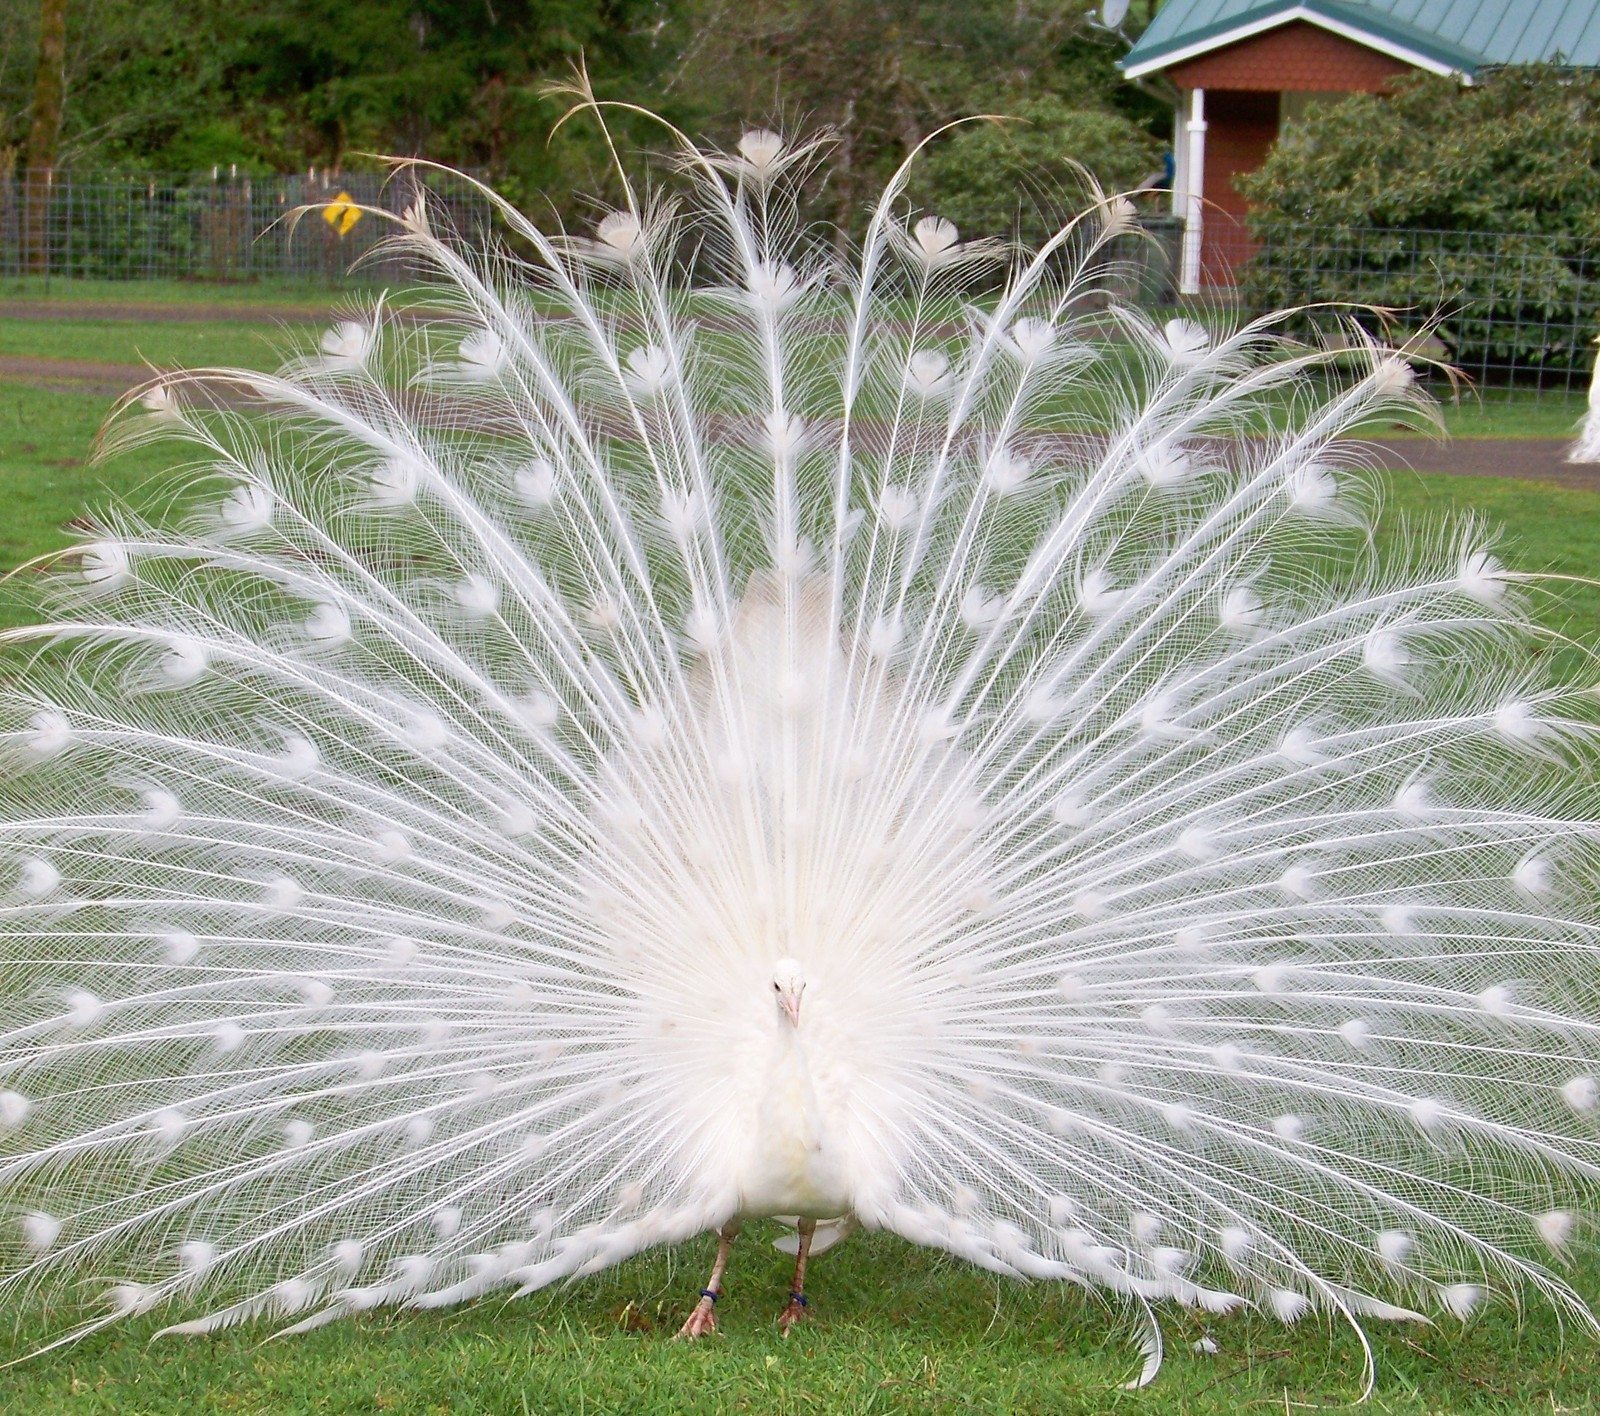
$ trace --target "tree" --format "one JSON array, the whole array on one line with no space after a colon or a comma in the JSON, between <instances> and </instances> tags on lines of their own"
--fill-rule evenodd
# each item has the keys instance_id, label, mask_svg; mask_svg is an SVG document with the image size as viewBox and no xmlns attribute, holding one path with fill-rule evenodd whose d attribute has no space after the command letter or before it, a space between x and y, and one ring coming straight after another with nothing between
<instances>
[{"instance_id":1,"label":"tree","mask_svg":"<svg viewBox=\"0 0 1600 1416\"><path fill-rule=\"evenodd\" d=\"M1122 83L1113 66L1121 47L1087 22L1095 7L1084 0L1055 5L1034 0L686 0L666 41L678 57L665 71L663 90L697 112L715 138L732 139L728 124L768 114L798 128L828 127L836 139L826 194L819 194L820 209L843 228L857 227L865 217L865 198L928 133L948 121L981 113L1032 113L1034 128L1058 129L1064 111L1119 116L1134 149L1143 149L1142 128L1152 122L1171 122L1168 110ZM1059 151L1045 141L1034 146L1046 150L1052 173L1063 171Z\"/></svg>"},{"instance_id":2,"label":"tree","mask_svg":"<svg viewBox=\"0 0 1600 1416\"><path fill-rule=\"evenodd\" d=\"M931 153L914 191L969 235L1007 235L1019 216L1026 236L1037 240L1059 228L1063 207L1072 212L1082 206L1085 173L1110 191L1132 190L1159 168L1159 142L1122 115L1106 108L1073 105L1053 95L1039 95L1015 105L1009 120L963 124ZM1041 208L1036 222L1030 209L1018 210L1019 192L1030 206Z\"/></svg>"},{"instance_id":3,"label":"tree","mask_svg":"<svg viewBox=\"0 0 1600 1416\"><path fill-rule=\"evenodd\" d=\"M246 173L336 167L362 152L417 154L482 171L516 202L538 207L547 192L585 192L602 205L618 195L593 124L570 124L549 142L563 105L543 96L544 85L585 61L597 92L654 108L698 135L731 142L751 122L779 120L790 130L831 129L837 141L827 186L814 193L814 213L855 228L865 218L869 195L923 136L950 119L983 112L1027 115L1003 149L1046 185L1063 179L1062 153L1088 158L1115 185L1148 155L1145 136L1169 122L1167 110L1120 81L1113 64L1124 43L1090 23L1091 0L341 0L250 0L75 0L64 65L69 93L56 164L186 173L236 165ZM21 146L31 97L36 11L15 1L0 8L0 146ZM953 153L928 167L950 173L944 194L918 189L918 201L958 192L991 143L957 132L938 141ZM617 114L624 151L662 144L660 131ZM557 213L568 220L588 215L564 195Z\"/></svg>"},{"instance_id":4,"label":"tree","mask_svg":"<svg viewBox=\"0 0 1600 1416\"><path fill-rule=\"evenodd\" d=\"M24 162L28 196L26 229L24 236L27 269L37 272L47 268L48 217L51 181L56 163L65 92L66 0L40 0L36 70L28 140Z\"/></svg>"},{"instance_id":5,"label":"tree","mask_svg":"<svg viewBox=\"0 0 1600 1416\"><path fill-rule=\"evenodd\" d=\"M501 174L516 164L516 150L544 139L550 110L539 101L539 80L563 73L584 54L596 70L608 71L638 57L639 22L650 0L505 0L469 5L453 0L367 0L332 8L318 0L265 0L240 27L240 37L225 76L239 110L253 114L262 138L267 138L259 118L269 114L300 155L336 166L350 149L361 147L464 164Z\"/></svg>"},{"instance_id":6,"label":"tree","mask_svg":"<svg viewBox=\"0 0 1600 1416\"><path fill-rule=\"evenodd\" d=\"M66 29L61 67L64 96L53 166L64 168L92 161L101 166L125 163L135 152L144 163L156 155L149 140L152 121L204 126L218 109L219 56L228 48L212 20L209 0L72 0L72 22ZM0 145L25 153L32 122L40 33L40 9L17 4L0 6Z\"/></svg>"},{"instance_id":7,"label":"tree","mask_svg":"<svg viewBox=\"0 0 1600 1416\"><path fill-rule=\"evenodd\" d=\"M57 164L193 172L232 164L256 173L338 165L359 151L429 157L482 171L519 194L574 185L574 174L554 171L565 156L584 151L580 142L547 151L547 137L562 108L541 98L542 86L586 58L601 88L651 102L651 75L661 60L656 27L675 0L347 0L336 6L303 0L76 0L63 66L72 101L64 116ZM31 6L0 6L0 148L23 145L30 105L37 16Z\"/></svg>"}]
</instances>

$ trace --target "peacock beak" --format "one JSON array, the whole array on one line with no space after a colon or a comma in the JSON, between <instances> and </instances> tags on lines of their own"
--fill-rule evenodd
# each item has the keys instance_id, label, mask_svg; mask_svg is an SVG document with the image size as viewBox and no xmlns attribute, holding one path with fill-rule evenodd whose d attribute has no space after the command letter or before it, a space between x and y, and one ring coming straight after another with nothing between
<instances>
[{"instance_id":1,"label":"peacock beak","mask_svg":"<svg viewBox=\"0 0 1600 1416\"><path fill-rule=\"evenodd\" d=\"M801 999L799 993L790 993L786 991L781 998L783 1008L792 1024L798 1029L800 1018L800 1007Z\"/></svg>"}]
</instances>

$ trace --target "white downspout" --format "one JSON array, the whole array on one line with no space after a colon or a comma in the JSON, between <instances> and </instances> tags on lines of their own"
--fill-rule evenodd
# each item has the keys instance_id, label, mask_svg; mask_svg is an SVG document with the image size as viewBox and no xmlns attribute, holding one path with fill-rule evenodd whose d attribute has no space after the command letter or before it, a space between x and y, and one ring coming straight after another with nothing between
<instances>
[{"instance_id":1,"label":"white downspout","mask_svg":"<svg viewBox=\"0 0 1600 1416\"><path fill-rule=\"evenodd\" d=\"M1191 91L1186 146L1187 158L1184 184L1186 201L1184 212L1185 226L1179 291L1183 294L1198 294L1200 289L1203 230L1203 201L1206 122L1204 112L1204 89L1196 88Z\"/></svg>"},{"instance_id":2,"label":"white downspout","mask_svg":"<svg viewBox=\"0 0 1600 1416\"><path fill-rule=\"evenodd\" d=\"M1174 107L1172 145L1173 171L1169 201L1171 216L1182 219L1186 216L1188 200L1188 159L1186 129L1186 116L1181 98Z\"/></svg>"}]
</instances>

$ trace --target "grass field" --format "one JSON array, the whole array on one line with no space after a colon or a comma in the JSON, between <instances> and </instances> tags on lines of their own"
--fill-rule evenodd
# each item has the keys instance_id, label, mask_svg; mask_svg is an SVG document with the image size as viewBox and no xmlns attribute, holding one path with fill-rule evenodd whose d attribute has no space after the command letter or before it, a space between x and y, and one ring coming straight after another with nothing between
<instances>
[{"instance_id":1,"label":"grass field","mask_svg":"<svg viewBox=\"0 0 1600 1416\"><path fill-rule=\"evenodd\" d=\"M270 1326L236 1329L213 1337L148 1340L160 1323L138 1319L78 1346L0 1373L0 1411L21 1416L155 1416L184 1412L246 1416L547 1416L722 1416L854 1416L869 1413L1192 1416L1348 1404L1361 1393L1361 1350L1349 1330L1310 1319L1289 1330L1248 1313L1205 1323L1189 1314L1162 1312L1169 1357L1154 1385L1140 1393L1118 1389L1139 1367L1128 1315L1063 1287L1015 1285L883 1236L859 1236L816 1260L808 1288L815 1315L784 1341L776 1329L789 1262L759 1241L754 1230L736 1249L718 1335L691 1345L670 1340L702 1281L712 1241L650 1255L574 1287L512 1303L490 1301L440 1314L387 1314L344 1322L300 1337L269 1343ZM1600 1378L1593 1337L1562 1334L1547 1313L1517 1317L1502 1307L1471 1323L1417 1329L1372 1324L1380 1384L1367 1410L1394 1416L1555 1416L1598 1409ZM1191 1345L1208 1334L1220 1348L1200 1356Z\"/></svg>"},{"instance_id":2,"label":"grass field","mask_svg":"<svg viewBox=\"0 0 1600 1416\"><path fill-rule=\"evenodd\" d=\"M1444 431L1452 438L1571 438L1583 413L1586 400L1580 396L1549 393L1538 396L1531 393L1491 391L1482 394L1466 393L1443 404ZM1440 390L1441 399L1446 396L1447 390Z\"/></svg>"},{"instance_id":3,"label":"grass field","mask_svg":"<svg viewBox=\"0 0 1600 1416\"><path fill-rule=\"evenodd\" d=\"M326 308L350 293L366 288L356 283L287 280L223 282L166 280L138 280L52 279L34 276L14 276L0 279L0 301L104 302L147 306L158 311L195 305L272 306Z\"/></svg>"},{"instance_id":4,"label":"grass field","mask_svg":"<svg viewBox=\"0 0 1600 1416\"><path fill-rule=\"evenodd\" d=\"M1310 1319L1289 1330L1246 1313L1206 1323L1180 1311L1161 1314L1170 1347L1165 1373L1142 1394L1117 1389L1138 1366L1130 1317L1067 1289L1017 1286L883 1236L862 1236L818 1259L810 1274L814 1316L785 1343L775 1330L789 1263L753 1235L737 1249L720 1337L689 1346L669 1341L703 1279L710 1240L647 1256L573 1288L510 1304L492 1301L440 1314L387 1314L346 1322L297 1339L262 1345L270 1326L147 1344L161 1321L145 1317L0 1375L0 1412L7 1416L360 1413L859 1413L896 1412L1143 1413L1284 1412L1306 1404L1344 1404L1361 1391L1361 1347L1346 1329ZM1411 1329L1373 1324L1380 1380L1371 1411L1408 1416L1551 1415L1600 1409L1600 1358L1592 1335L1563 1331L1552 1313L1498 1306L1470 1324ZM67 522L115 497L150 500L165 493L165 451L151 448L103 467L88 463L90 443L111 402L108 393L0 382L0 571L68 544ZM1600 573L1600 494L1507 480L1404 475L1390 483L1391 512L1428 518L1473 510L1503 530L1502 556L1513 565L1580 577ZM109 363L268 363L274 327L257 321L75 320L0 319L0 354ZM1579 411L1573 401L1467 403L1448 415L1458 435L1565 436ZM1589 642L1600 638L1600 591L1554 582L1539 613L1548 626ZM29 1306L0 1324L0 1352L26 1350L60 1322ZM290 320L331 299L315 290L281 301ZM1591 1262L1578 1275L1579 1289L1600 1300L1600 1268ZM242 304L266 304L257 289L227 291ZM1576 674L1589 671L1585 656L1569 651L1562 659ZM1220 1349L1209 1357L1191 1350L1207 1334ZM99 298L130 299L124 286Z\"/></svg>"},{"instance_id":5,"label":"grass field","mask_svg":"<svg viewBox=\"0 0 1600 1416\"><path fill-rule=\"evenodd\" d=\"M273 366L285 344L306 327L285 319L281 324L220 320L197 322L145 322L122 319L76 319L48 324L37 319L0 319L0 356L39 357L41 346L48 347L50 359L151 366L162 369L223 365L256 368Z\"/></svg>"},{"instance_id":6,"label":"grass field","mask_svg":"<svg viewBox=\"0 0 1600 1416\"><path fill-rule=\"evenodd\" d=\"M288 344L314 338L322 326L298 322L266 323L256 320L177 322L73 317L67 313L60 320L0 317L0 357L52 361L31 381L0 381L0 487L4 487L5 515L0 518L0 573L70 544L69 523L111 500L150 501L152 478L172 460L170 449L144 449L109 464L94 461L95 439L114 402L114 394L95 381L87 391L70 380L75 364L171 367L203 365L273 367ZM0 608L0 627L20 622L27 612L8 598Z\"/></svg>"}]
</instances>

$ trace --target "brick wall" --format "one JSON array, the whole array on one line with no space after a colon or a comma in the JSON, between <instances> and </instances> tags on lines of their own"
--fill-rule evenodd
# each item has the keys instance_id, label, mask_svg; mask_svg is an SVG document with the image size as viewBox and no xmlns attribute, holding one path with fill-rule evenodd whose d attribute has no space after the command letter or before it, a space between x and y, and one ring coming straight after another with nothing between
<instances>
[{"instance_id":1,"label":"brick wall","mask_svg":"<svg viewBox=\"0 0 1600 1416\"><path fill-rule=\"evenodd\" d=\"M1303 21L1294 21L1166 70L1167 76L1182 89L1194 88L1265 91L1293 90L1321 92L1379 91L1394 77L1410 71L1411 66Z\"/></svg>"}]
</instances>

